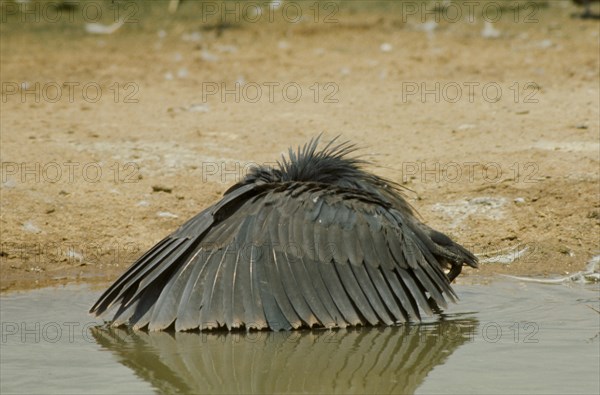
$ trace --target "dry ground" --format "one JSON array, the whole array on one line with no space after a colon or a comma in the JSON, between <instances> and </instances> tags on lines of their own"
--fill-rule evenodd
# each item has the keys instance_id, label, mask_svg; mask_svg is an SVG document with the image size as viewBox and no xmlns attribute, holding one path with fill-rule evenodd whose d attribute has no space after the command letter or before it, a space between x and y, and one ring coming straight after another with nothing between
<instances>
[{"instance_id":1,"label":"dry ground","mask_svg":"<svg viewBox=\"0 0 600 395\"><path fill-rule=\"evenodd\" d=\"M274 162L288 146L300 144L322 131L327 139L339 134L357 143L374 171L410 187L407 197L425 220L481 255L528 249L510 264L490 263L465 275L504 273L532 275L562 274L582 270L590 258L600 252L599 122L599 21L571 18L578 9L568 1L521 2L521 9L504 3L499 20L486 27L482 0L469 23L467 6L456 2L464 14L460 21L443 10L438 24L417 5L416 11L391 2L317 3L297 3L287 2L258 17L238 2L229 2L234 14L213 14L206 4L220 8L220 3L185 1L174 16L167 15L167 2L80 2L74 9L64 6L60 15L45 2L22 22L21 3L2 2L1 49L2 112L1 117L1 291L78 281L106 282L118 276L136 257L207 205L212 204L245 170L247 164ZM86 34L85 23L96 19L81 14L89 3L103 11L101 23L113 23L115 7L129 22L111 35ZM302 7L304 18L296 23L294 4Z\"/></svg>"}]
</instances>

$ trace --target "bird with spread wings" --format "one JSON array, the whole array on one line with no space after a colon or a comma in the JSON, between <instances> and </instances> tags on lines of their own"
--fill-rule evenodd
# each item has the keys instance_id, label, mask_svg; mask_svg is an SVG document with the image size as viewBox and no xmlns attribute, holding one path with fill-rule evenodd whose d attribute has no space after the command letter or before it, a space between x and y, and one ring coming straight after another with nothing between
<instances>
[{"instance_id":1,"label":"bird with spread wings","mask_svg":"<svg viewBox=\"0 0 600 395\"><path fill-rule=\"evenodd\" d=\"M137 329L162 330L173 327L177 331L225 328L288 330L303 327L344 327L360 325L390 325L420 319L423 312L431 316L456 298L451 283L465 265L477 267L476 257L447 236L422 223L403 196L399 185L363 170L365 161L349 156L356 150L354 145L334 139L318 151L318 136L281 159L276 167L256 166L240 181L227 190L220 201L195 216L144 254L102 294L89 312L100 317L111 312L113 325L130 325Z\"/></svg>"}]
</instances>

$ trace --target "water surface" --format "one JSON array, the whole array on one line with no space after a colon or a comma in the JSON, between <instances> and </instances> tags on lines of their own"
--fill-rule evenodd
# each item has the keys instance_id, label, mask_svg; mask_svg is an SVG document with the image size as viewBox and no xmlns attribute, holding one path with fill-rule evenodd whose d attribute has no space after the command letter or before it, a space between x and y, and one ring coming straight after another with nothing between
<instances>
[{"instance_id":1,"label":"water surface","mask_svg":"<svg viewBox=\"0 0 600 395\"><path fill-rule=\"evenodd\" d=\"M554 394L577 393L599 394L600 390L600 313L598 285L548 285L496 279L478 284L454 286L461 299L460 304L451 306L442 317L419 324L387 328L363 328L344 330L311 330L293 332L207 333L152 333L109 328L85 313L100 293L85 286L71 286L4 295L0 298L1 310L0 393L200 393L213 394L236 393L462 393L485 394L526 393Z\"/></svg>"}]
</instances>

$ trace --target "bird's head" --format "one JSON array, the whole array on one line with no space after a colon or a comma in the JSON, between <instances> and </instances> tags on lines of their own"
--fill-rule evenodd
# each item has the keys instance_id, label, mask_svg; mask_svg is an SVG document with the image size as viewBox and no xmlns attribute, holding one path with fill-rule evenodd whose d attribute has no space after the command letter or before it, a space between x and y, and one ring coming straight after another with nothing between
<instances>
[{"instance_id":1,"label":"bird's head","mask_svg":"<svg viewBox=\"0 0 600 395\"><path fill-rule=\"evenodd\" d=\"M310 182L357 190L383 197L399 198L399 185L395 183L368 172L362 168L368 162L357 157L349 156L357 150L356 146L348 141L338 142L339 136L327 143L322 149L318 149L321 134L311 140L303 146L296 149L289 148L287 157L282 155L282 159L274 166L259 166L253 167L242 181L229 189L226 194L243 185L254 183Z\"/></svg>"}]
</instances>

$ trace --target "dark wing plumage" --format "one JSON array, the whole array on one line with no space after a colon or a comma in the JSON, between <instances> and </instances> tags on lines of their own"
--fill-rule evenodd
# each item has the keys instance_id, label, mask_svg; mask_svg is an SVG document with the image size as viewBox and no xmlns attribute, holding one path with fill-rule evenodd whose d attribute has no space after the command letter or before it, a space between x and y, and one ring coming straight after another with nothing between
<instances>
[{"instance_id":1,"label":"dark wing plumage","mask_svg":"<svg viewBox=\"0 0 600 395\"><path fill-rule=\"evenodd\" d=\"M305 326L344 327L358 325L392 324L420 318L420 310L432 315L432 306L446 306L446 300L454 301L456 296L443 269L461 267L463 263L476 266L476 259L467 251L444 235L431 229L416 219L402 198L377 184L381 179L355 178L338 182L324 182L312 174L307 181L300 173L291 179L277 178L263 169L265 173L252 175L229 190L220 202L197 215L146 253L102 295L90 311L101 316L114 308L114 325L129 324L135 328L164 329L174 324L176 330L225 328L290 329ZM302 163L300 154L292 163Z\"/></svg>"}]
</instances>

